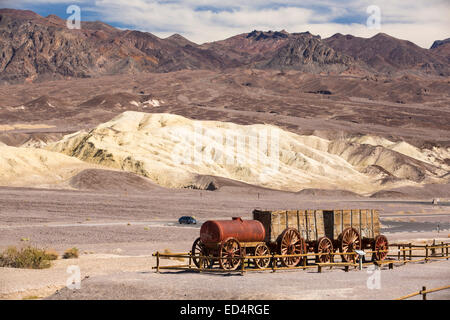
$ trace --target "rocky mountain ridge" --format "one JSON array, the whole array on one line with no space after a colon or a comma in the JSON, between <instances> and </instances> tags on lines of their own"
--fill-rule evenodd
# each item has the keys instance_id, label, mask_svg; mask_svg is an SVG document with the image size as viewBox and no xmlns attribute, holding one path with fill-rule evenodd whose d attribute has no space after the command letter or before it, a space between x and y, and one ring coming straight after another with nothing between
<instances>
[{"instance_id":1,"label":"rocky mountain ridge","mask_svg":"<svg viewBox=\"0 0 450 320\"><path fill-rule=\"evenodd\" d=\"M40 79L77 78L116 74L131 74L141 72L168 72L180 70L223 70L228 68L293 69L313 73L349 73L363 74L407 72L435 76L446 76L450 75L447 52L442 49L446 45L445 41L431 49L423 49L408 41L397 39L381 33L369 39L337 34L327 39L306 32L298 33L289 33L285 31L255 31L238 35L224 40L198 45L177 34L164 39L158 37L150 33L132 30L120 30L101 22L83 22L80 30L72 30L67 28L64 20L54 15L45 18L31 11L24 10L0 9L0 79L9 82Z\"/></svg>"}]
</instances>

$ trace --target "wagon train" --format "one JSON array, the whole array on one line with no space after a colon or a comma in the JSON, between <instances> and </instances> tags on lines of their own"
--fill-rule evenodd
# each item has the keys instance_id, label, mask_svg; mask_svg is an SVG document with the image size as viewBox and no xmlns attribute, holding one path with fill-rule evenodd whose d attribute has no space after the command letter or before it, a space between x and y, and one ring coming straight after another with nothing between
<instances>
[{"instance_id":1,"label":"wagon train","mask_svg":"<svg viewBox=\"0 0 450 320\"><path fill-rule=\"evenodd\" d=\"M256 267L262 269L267 268L271 262L270 255L274 254L283 255L279 260L284 267L293 267L302 263L302 257L297 255L307 253L317 253L316 262L324 263L334 261L334 252L339 252L343 262L356 262L358 256L352 253L356 250L370 249L374 251L372 260L384 260L387 255L388 241L386 237L380 233L379 211L370 209L334 210L278 210L274 211L255 209L253 213L253 220L246 220L236 217L229 220L211 220L204 223L200 230L200 237L195 240L192 247L193 262L197 267L210 268L218 261L220 268L227 270L236 270L242 262L242 256L256 256L252 261Z\"/></svg>"}]
</instances>

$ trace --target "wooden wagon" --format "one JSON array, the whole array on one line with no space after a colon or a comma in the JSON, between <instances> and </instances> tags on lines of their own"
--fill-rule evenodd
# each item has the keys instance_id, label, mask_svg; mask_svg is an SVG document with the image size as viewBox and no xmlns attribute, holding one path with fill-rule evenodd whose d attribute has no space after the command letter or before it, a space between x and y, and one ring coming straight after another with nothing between
<instances>
[{"instance_id":1,"label":"wooden wagon","mask_svg":"<svg viewBox=\"0 0 450 320\"><path fill-rule=\"evenodd\" d=\"M242 257L247 255L254 256L253 262L257 268L263 269L268 267L271 261L270 255L275 254L283 255L280 260L285 267L291 267L300 264L302 260L301 254L316 252L316 261L324 263L334 260L334 252L339 250L343 262L354 262L359 258L354 254L354 250L370 248L375 251L373 255L373 260L382 260L387 256L388 242L385 236L380 234L379 211L367 209L337 210L266 210L254 209L253 214L253 220L244 220L236 216L231 220L207 221L201 226L200 237L195 240L192 247L193 261L197 267L212 268L217 261L223 270L236 270L242 262Z\"/></svg>"},{"instance_id":2,"label":"wooden wagon","mask_svg":"<svg viewBox=\"0 0 450 320\"><path fill-rule=\"evenodd\" d=\"M327 262L334 259L330 253L340 250L341 257L344 262L357 261L356 255L349 253L355 250L369 248L376 251L373 255L373 260L382 260L387 256L388 244L387 238L380 234L379 211L371 209L360 209L344 210L340 209L326 210L264 210L254 209L252 218L261 222L264 226L266 233L265 241L271 250L283 255L296 254L311 252L318 253L317 262ZM284 266L294 266L300 263L301 258L290 257L280 259Z\"/></svg>"}]
</instances>

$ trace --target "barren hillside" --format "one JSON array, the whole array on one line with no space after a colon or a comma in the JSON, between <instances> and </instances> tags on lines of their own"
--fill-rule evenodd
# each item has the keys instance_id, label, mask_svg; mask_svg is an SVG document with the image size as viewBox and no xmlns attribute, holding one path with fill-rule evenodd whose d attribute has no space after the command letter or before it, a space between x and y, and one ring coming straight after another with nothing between
<instances>
[{"instance_id":1,"label":"barren hillside","mask_svg":"<svg viewBox=\"0 0 450 320\"><path fill-rule=\"evenodd\" d=\"M74 133L47 147L51 151L60 152L86 162L135 173L149 178L159 185L174 188L201 188L198 184L198 176L217 176L274 189L297 191L307 188L344 189L361 193L370 193L382 189L408 185L447 182L444 176L450 168L444 160L450 156L450 148L434 148L432 152L419 149L405 142L397 143L384 139L369 136L359 139L344 139L330 140L311 135L298 135L270 125L255 125L243 126L232 123L213 121L195 121L179 116L167 114L151 114L136 112L125 112L112 120L98 126L92 131ZM377 138L380 143L375 145Z\"/></svg>"}]
</instances>

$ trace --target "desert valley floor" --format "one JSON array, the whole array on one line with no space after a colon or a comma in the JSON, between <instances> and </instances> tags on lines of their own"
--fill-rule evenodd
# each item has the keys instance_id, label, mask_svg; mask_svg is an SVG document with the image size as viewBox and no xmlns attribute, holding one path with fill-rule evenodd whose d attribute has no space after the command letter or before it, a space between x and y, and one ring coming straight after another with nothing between
<instances>
[{"instance_id":1,"label":"desert valley floor","mask_svg":"<svg viewBox=\"0 0 450 320\"><path fill-rule=\"evenodd\" d=\"M200 221L237 216L250 219L253 208L381 208L382 233L392 242L404 242L427 243L428 238L446 242L450 233L450 204L433 205L429 202L419 200L339 199L327 197L310 198L291 193L240 187L225 187L216 191L192 190L158 190L134 192L77 191L12 188L2 187L0 191L0 213L1 225L0 248L19 244L23 238L41 247L52 248L61 253L67 248L75 246L82 250L79 259L57 260L50 269L34 270L3 268L0 277L0 297L7 299L37 298L66 299L393 299L418 290L423 285L438 287L445 285L450 275L449 261L445 260L429 263L414 263L388 270L385 266L381 272L381 289L367 289L366 283L370 273L351 269L347 274L341 269L326 270L319 275L315 269L290 271L249 273L243 276L238 275L202 274L180 271L158 274L152 269L156 264L155 258L151 256L155 251L187 252L199 234L199 226L181 226L176 222L180 215L194 215ZM81 290L70 290L65 287L68 275L66 270L69 265L79 265L82 279ZM448 292L443 291L432 296L438 299L449 299ZM164 265L185 263L179 261L161 260Z\"/></svg>"}]
</instances>

